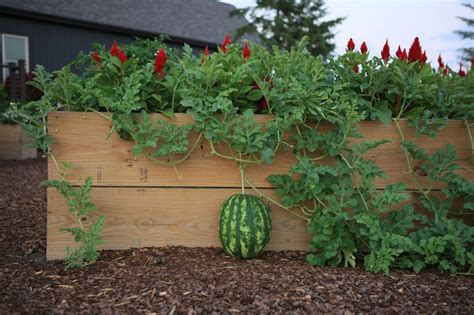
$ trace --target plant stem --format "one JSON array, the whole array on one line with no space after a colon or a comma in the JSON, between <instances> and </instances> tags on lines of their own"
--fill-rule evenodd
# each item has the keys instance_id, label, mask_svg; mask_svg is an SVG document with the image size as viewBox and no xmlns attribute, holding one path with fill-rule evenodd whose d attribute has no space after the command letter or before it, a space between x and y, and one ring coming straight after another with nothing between
<instances>
[{"instance_id":1,"label":"plant stem","mask_svg":"<svg viewBox=\"0 0 474 315\"><path fill-rule=\"evenodd\" d=\"M218 152L217 152L211 139L208 140L211 148L211 155L215 155L225 159L233 160L237 162L247 163L260 164L264 161L260 160L246 160L230 156L224 155Z\"/></svg>"},{"instance_id":2,"label":"plant stem","mask_svg":"<svg viewBox=\"0 0 474 315\"><path fill-rule=\"evenodd\" d=\"M176 166L180 164L189 158L189 157L195 150L202 137L203 133L200 133L197 139L191 148L182 158L176 161L170 162L165 162L153 157L150 153L144 151L144 155L148 158L159 164L163 166L176 168L175 169L178 177L180 177L178 172Z\"/></svg>"},{"instance_id":3,"label":"plant stem","mask_svg":"<svg viewBox=\"0 0 474 315\"><path fill-rule=\"evenodd\" d=\"M327 152L326 154L320 156L315 158L311 158L310 160L312 161L316 161L321 160L328 156Z\"/></svg>"},{"instance_id":4,"label":"plant stem","mask_svg":"<svg viewBox=\"0 0 474 315\"><path fill-rule=\"evenodd\" d=\"M408 172L414 182L416 187L423 195L426 199L429 199L429 196L421 186L414 172L414 170L409 154L402 144L402 150L406 160L409 171ZM395 123L399 134L402 141L406 141L405 140L404 134L399 124L399 118L394 118L393 120Z\"/></svg>"},{"instance_id":5,"label":"plant stem","mask_svg":"<svg viewBox=\"0 0 474 315\"><path fill-rule=\"evenodd\" d=\"M86 111L88 110L97 114L105 118L110 121L113 119L111 117L100 112L94 109L90 108L89 107Z\"/></svg>"},{"instance_id":6,"label":"plant stem","mask_svg":"<svg viewBox=\"0 0 474 315\"><path fill-rule=\"evenodd\" d=\"M471 147L471 159L470 163L474 165L474 143L472 131L471 132L470 126L467 120L464 120L465 127L466 127L470 143Z\"/></svg>"},{"instance_id":7,"label":"plant stem","mask_svg":"<svg viewBox=\"0 0 474 315\"><path fill-rule=\"evenodd\" d=\"M239 163L239 170L241 178L241 191L243 195L245 194L245 190L244 175L244 170L245 164L241 163Z\"/></svg>"},{"instance_id":8,"label":"plant stem","mask_svg":"<svg viewBox=\"0 0 474 315\"><path fill-rule=\"evenodd\" d=\"M280 203L269 197L263 193L258 189L246 178L245 177L245 182L256 192L260 195L259 196L264 198L268 200L274 204L278 206L284 210L297 217L304 220L309 224L310 220L310 218L308 218L293 211L289 208L285 206Z\"/></svg>"}]
</instances>

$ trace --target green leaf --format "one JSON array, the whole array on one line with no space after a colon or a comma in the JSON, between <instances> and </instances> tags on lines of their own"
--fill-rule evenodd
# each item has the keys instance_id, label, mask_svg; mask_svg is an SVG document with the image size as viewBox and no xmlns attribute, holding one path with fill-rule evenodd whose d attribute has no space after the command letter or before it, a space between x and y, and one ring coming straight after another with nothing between
<instances>
[{"instance_id":1,"label":"green leaf","mask_svg":"<svg viewBox=\"0 0 474 315\"><path fill-rule=\"evenodd\" d=\"M256 90L258 89L250 91L247 95L247 99L249 99L251 101L256 101L260 100L263 96L263 94L261 90Z\"/></svg>"}]
</instances>

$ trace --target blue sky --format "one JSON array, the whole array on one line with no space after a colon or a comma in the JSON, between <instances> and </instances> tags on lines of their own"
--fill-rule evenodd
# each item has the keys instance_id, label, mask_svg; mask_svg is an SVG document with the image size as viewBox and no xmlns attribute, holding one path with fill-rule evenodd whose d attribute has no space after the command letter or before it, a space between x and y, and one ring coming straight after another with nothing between
<instances>
[{"instance_id":1,"label":"blue sky","mask_svg":"<svg viewBox=\"0 0 474 315\"><path fill-rule=\"evenodd\" d=\"M440 52L444 59L452 68L459 69L459 48L474 45L474 43L466 40L462 41L454 34L454 30L465 28L465 24L455 16L463 16L474 18L471 10L461 6L461 1L474 4L473 0L459 1L455 0L353 0L326 0L329 17L345 16L346 20L335 29L336 54L344 52L348 40L351 36L358 47L365 40L372 54L379 55L383 45L388 37L392 56L399 45L408 49L414 37L418 36L423 47L427 52L429 62L435 63ZM256 1L250 0L219 0L240 7L245 7L254 5Z\"/></svg>"}]
</instances>

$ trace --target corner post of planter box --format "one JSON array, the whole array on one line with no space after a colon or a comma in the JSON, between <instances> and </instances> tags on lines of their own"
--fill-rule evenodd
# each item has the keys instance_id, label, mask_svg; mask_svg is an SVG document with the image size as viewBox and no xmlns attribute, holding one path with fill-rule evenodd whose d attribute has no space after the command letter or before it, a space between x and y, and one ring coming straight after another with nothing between
<instances>
[{"instance_id":1,"label":"corner post of planter box","mask_svg":"<svg viewBox=\"0 0 474 315\"><path fill-rule=\"evenodd\" d=\"M18 60L19 83L20 98L19 96L19 98L21 102L25 102L26 100L26 75L25 60L19 59L21 60Z\"/></svg>"}]
</instances>

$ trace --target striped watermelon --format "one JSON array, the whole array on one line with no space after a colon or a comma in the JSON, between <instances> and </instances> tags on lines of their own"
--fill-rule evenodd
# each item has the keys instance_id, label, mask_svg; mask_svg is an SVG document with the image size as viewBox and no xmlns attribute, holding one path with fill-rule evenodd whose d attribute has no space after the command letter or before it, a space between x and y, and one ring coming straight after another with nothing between
<instances>
[{"instance_id":1,"label":"striped watermelon","mask_svg":"<svg viewBox=\"0 0 474 315\"><path fill-rule=\"evenodd\" d=\"M236 194L231 196L225 201L220 210L219 229L220 241L225 252L234 257L239 258L252 258L258 256L262 252L269 240L271 235L271 220L270 211L267 205L259 198L255 196L243 194Z\"/></svg>"}]
</instances>

